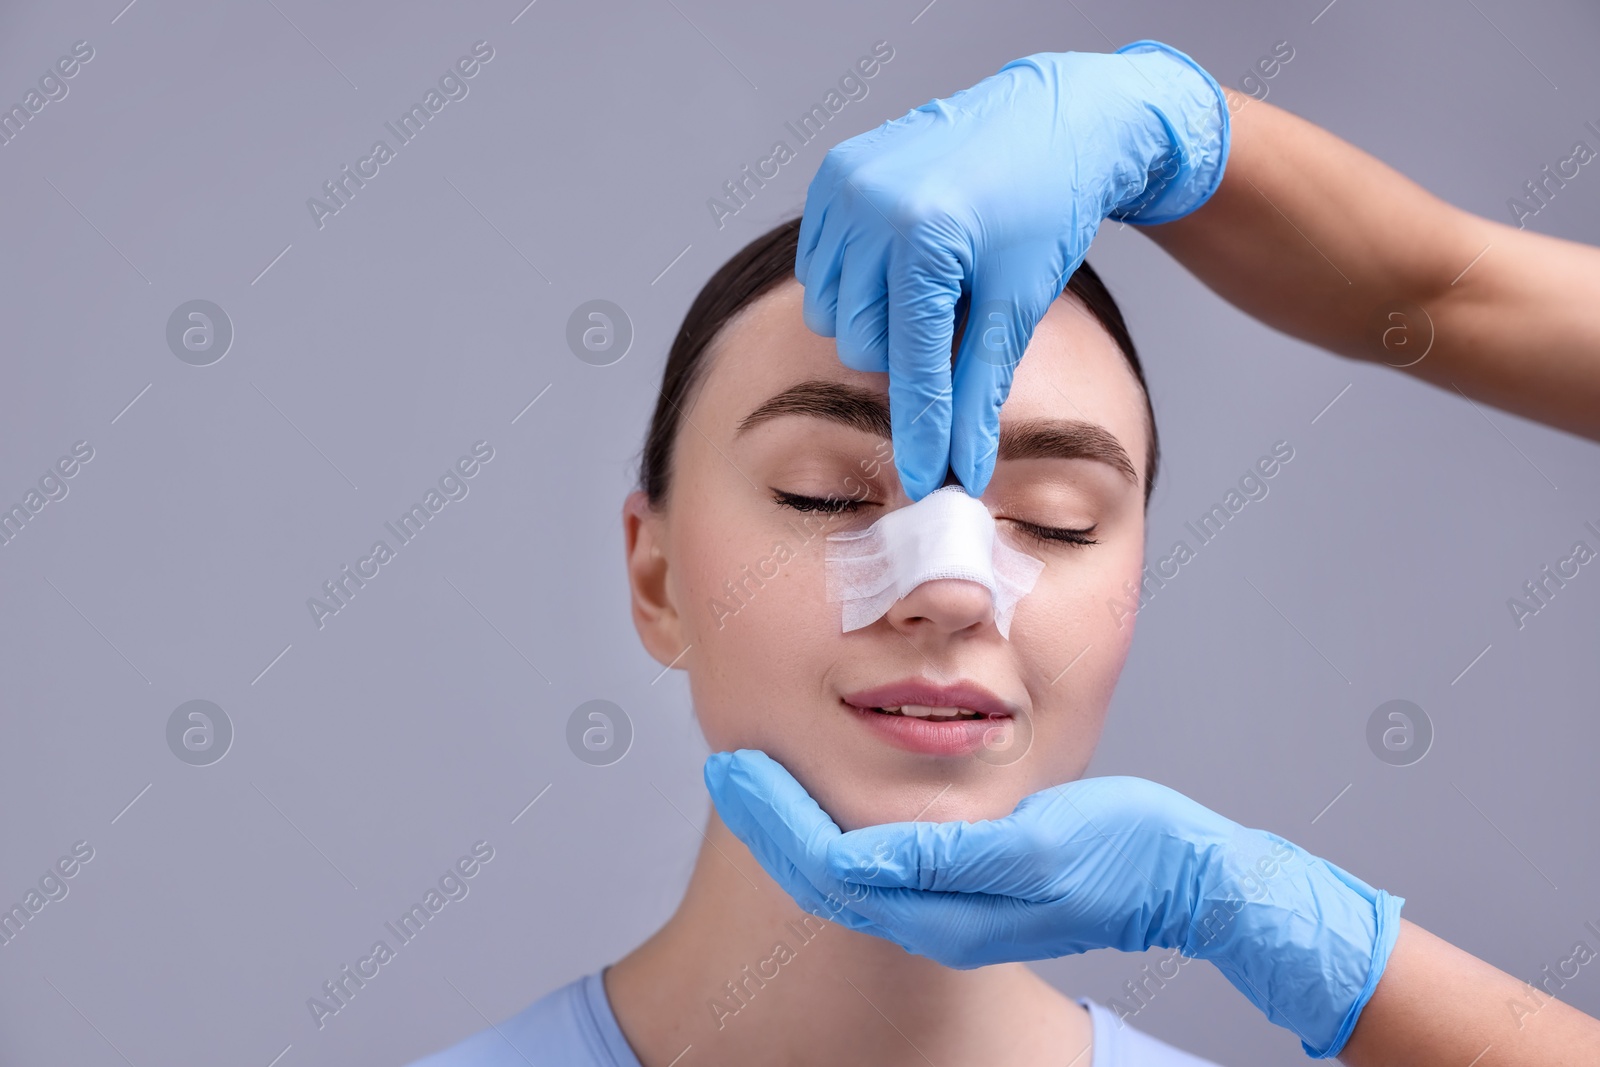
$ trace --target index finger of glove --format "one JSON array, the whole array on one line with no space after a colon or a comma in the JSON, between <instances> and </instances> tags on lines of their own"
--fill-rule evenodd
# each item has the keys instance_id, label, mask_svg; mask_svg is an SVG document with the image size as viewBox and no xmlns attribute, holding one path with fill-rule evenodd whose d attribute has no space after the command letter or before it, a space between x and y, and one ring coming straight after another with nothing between
<instances>
[{"instance_id":1,"label":"index finger of glove","mask_svg":"<svg viewBox=\"0 0 1600 1067\"><path fill-rule=\"evenodd\" d=\"M950 467L971 495L984 493L996 465L1001 409L1009 393L1016 369L1040 320L1033 293L977 280L972 287L972 298L953 375L953 398Z\"/></svg>"},{"instance_id":2,"label":"index finger of glove","mask_svg":"<svg viewBox=\"0 0 1600 1067\"><path fill-rule=\"evenodd\" d=\"M825 871L824 859L828 841L839 836L839 828L782 765L758 750L740 750L733 753L716 753L707 760L706 775L707 787L725 823L751 849L768 873L786 887L797 878L819 894L833 891L839 882Z\"/></svg>"},{"instance_id":3,"label":"index finger of glove","mask_svg":"<svg viewBox=\"0 0 1600 1067\"><path fill-rule=\"evenodd\" d=\"M887 289L889 395L895 460L905 492L914 501L942 486L949 465L952 404L951 352L956 304L960 298L963 267L953 254L923 247L914 240L896 242L891 259Z\"/></svg>"},{"instance_id":4,"label":"index finger of glove","mask_svg":"<svg viewBox=\"0 0 1600 1067\"><path fill-rule=\"evenodd\" d=\"M838 191L847 169L851 141L846 141L830 149L809 183L797 239L795 276L804 283L811 272L811 265L829 213L840 208Z\"/></svg>"},{"instance_id":5,"label":"index finger of glove","mask_svg":"<svg viewBox=\"0 0 1600 1067\"><path fill-rule=\"evenodd\" d=\"M819 223L820 233L801 273L800 260L797 256L797 275L803 286L802 317L808 328L822 337L837 337L841 276L846 248L846 234L849 224L845 207L836 201L828 205L825 216Z\"/></svg>"},{"instance_id":6,"label":"index finger of glove","mask_svg":"<svg viewBox=\"0 0 1600 1067\"><path fill-rule=\"evenodd\" d=\"M756 750L742 750L737 753L715 753L706 761L705 778L720 817L751 851L768 875L805 911L848 928L892 940L896 940L852 907L869 890L863 886L845 886L834 878L815 878L802 847L797 847L795 832L782 816L775 815L774 802L765 788L752 789L748 776L732 774L734 764L747 760L756 775L778 781L788 779L794 788L784 790L791 795L776 803L787 811L804 791L778 763Z\"/></svg>"}]
</instances>

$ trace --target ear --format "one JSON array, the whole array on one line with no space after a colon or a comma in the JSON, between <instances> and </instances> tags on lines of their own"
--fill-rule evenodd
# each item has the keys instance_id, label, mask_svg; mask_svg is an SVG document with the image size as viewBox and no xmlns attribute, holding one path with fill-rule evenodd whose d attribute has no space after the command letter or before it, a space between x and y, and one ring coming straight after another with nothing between
<instances>
[{"instance_id":1,"label":"ear","mask_svg":"<svg viewBox=\"0 0 1600 1067\"><path fill-rule=\"evenodd\" d=\"M686 644L683 622L669 592L668 562L665 550L665 517L653 509L643 491L633 491L625 501L622 513L633 622L646 649L655 660L665 666L679 660Z\"/></svg>"}]
</instances>

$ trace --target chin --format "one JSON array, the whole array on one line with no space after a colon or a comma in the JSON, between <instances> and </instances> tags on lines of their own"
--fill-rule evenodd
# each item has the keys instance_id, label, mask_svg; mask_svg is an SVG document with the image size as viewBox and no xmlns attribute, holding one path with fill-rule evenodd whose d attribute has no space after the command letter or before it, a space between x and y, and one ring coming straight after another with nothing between
<instances>
[{"instance_id":1,"label":"chin","mask_svg":"<svg viewBox=\"0 0 1600 1067\"><path fill-rule=\"evenodd\" d=\"M1020 800L1030 791L1016 767L968 766L960 767L937 768L909 776L887 767L878 773L851 771L848 776L839 771L812 776L792 771L822 808L844 832L901 821L945 822L995 819L1010 815Z\"/></svg>"}]
</instances>

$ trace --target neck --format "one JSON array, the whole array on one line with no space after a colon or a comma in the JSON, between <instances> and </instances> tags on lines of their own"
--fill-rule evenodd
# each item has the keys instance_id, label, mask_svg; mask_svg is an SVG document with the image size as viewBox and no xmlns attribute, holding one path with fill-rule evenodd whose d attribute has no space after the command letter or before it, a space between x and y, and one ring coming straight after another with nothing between
<instances>
[{"instance_id":1,"label":"neck","mask_svg":"<svg viewBox=\"0 0 1600 1067\"><path fill-rule=\"evenodd\" d=\"M676 913L656 934L605 972L606 991L624 1034L645 1067L669 1067L691 1045L694 1067L751 1063L868 1062L885 1065L978 1062L996 1065L1070 1061L1089 1045L1091 1029L1086 1012L1019 963L959 971L910 954L890 942L822 920L802 910L769 876L713 810L687 891Z\"/></svg>"}]
</instances>

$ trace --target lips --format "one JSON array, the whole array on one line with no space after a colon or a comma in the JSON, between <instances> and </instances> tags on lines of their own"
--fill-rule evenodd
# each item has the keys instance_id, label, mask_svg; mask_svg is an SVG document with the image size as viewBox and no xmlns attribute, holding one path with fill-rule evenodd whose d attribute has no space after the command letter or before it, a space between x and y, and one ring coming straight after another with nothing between
<instances>
[{"instance_id":1,"label":"lips","mask_svg":"<svg viewBox=\"0 0 1600 1067\"><path fill-rule=\"evenodd\" d=\"M1009 718L1013 716L1012 708L990 691L974 683L963 682L950 685L940 685L921 679L914 678L845 695L843 701L856 708L866 710L909 709L915 717L925 718L931 715L955 716L964 710L967 714L963 718ZM943 713L937 709L950 709Z\"/></svg>"},{"instance_id":2,"label":"lips","mask_svg":"<svg viewBox=\"0 0 1600 1067\"><path fill-rule=\"evenodd\" d=\"M846 695L841 702L867 727L884 740L907 751L936 756L961 756L1005 744L1011 737L1016 711L996 695L973 682L941 685L915 678Z\"/></svg>"}]
</instances>

